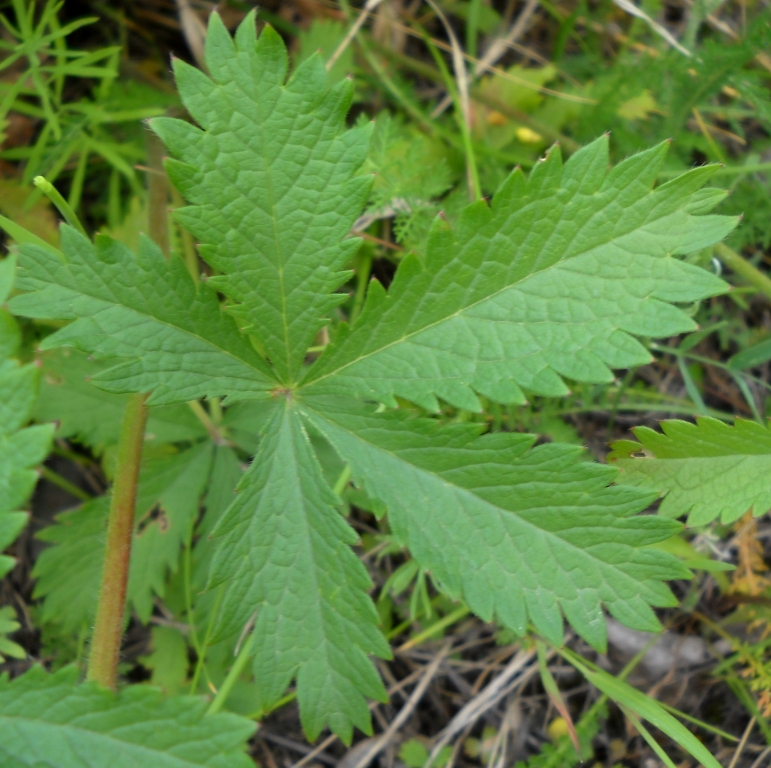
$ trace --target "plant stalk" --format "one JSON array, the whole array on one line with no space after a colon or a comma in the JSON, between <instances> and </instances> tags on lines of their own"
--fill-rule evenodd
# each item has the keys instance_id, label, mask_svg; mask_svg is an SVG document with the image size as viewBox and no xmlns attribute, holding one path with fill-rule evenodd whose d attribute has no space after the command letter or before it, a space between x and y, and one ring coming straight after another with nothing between
<instances>
[{"instance_id":1,"label":"plant stalk","mask_svg":"<svg viewBox=\"0 0 771 768\"><path fill-rule=\"evenodd\" d=\"M122 634L133 531L138 479L148 409L145 403L146 394L131 395L126 408L118 449L117 470L112 492L105 554L98 605L87 675L87 679L95 681L108 688L115 689Z\"/></svg>"},{"instance_id":2,"label":"plant stalk","mask_svg":"<svg viewBox=\"0 0 771 768\"><path fill-rule=\"evenodd\" d=\"M728 246L723 243L718 243L714 249L715 253L718 257L728 268L748 282L760 293L771 299L771 279L739 254Z\"/></svg>"}]
</instances>

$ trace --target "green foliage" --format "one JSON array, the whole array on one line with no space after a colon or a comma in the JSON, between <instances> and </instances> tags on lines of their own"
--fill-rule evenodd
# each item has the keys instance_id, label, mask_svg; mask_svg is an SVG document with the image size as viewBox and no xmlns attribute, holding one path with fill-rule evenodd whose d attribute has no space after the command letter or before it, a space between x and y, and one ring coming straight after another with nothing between
<instances>
[{"instance_id":1,"label":"green foliage","mask_svg":"<svg viewBox=\"0 0 771 768\"><path fill-rule=\"evenodd\" d=\"M30 419L39 383L39 372L34 365L19 365L13 356L17 354L20 341L19 331L11 315L0 306L0 552L10 546L27 523L27 513L18 510L29 497L38 477L34 467L44 460L49 450L53 430L49 424L22 428ZM0 261L0 305L7 299L11 292L16 269L16 259L12 256ZM0 576L4 576L15 564L14 558L0 553Z\"/></svg>"},{"instance_id":2,"label":"green foliage","mask_svg":"<svg viewBox=\"0 0 771 768\"><path fill-rule=\"evenodd\" d=\"M256 44L254 22L242 23L233 41L217 15L212 15L207 38L207 62L212 78L176 59L175 72L182 101L204 130L180 120L158 118L151 123L171 152L180 159L166 162L170 179L194 205L178 212L176 217L202 244L198 252L223 275L208 281L237 304L230 309L256 338L284 384L296 382L308 346L329 312L346 297L333 293L351 274L343 270L358 247L357 239L345 239L366 199L371 179L355 175L367 155L369 128L343 129L351 97L351 83L345 80L325 93L326 72L318 55L300 65L284 87L289 58L279 35L268 27Z\"/></svg>"},{"instance_id":3,"label":"green foliage","mask_svg":"<svg viewBox=\"0 0 771 768\"><path fill-rule=\"evenodd\" d=\"M658 514L673 518L688 514L687 525L700 526L718 519L724 524L734 522L750 509L756 517L771 509L771 431L767 425L740 419L732 427L710 417L699 417L695 425L679 420L661 422L662 434L643 426L633 431L640 442L620 441L614 443L611 456L622 470L619 480L625 484L657 491L664 495Z\"/></svg>"},{"instance_id":4,"label":"green foliage","mask_svg":"<svg viewBox=\"0 0 771 768\"><path fill-rule=\"evenodd\" d=\"M568 734L561 735L552 743L544 744L541 752L524 762L517 762L514 768L574 768L593 756L592 742L600 728L600 717L607 714L603 699L596 704L574 725L581 749L580 755L576 750Z\"/></svg>"},{"instance_id":5,"label":"green foliage","mask_svg":"<svg viewBox=\"0 0 771 768\"><path fill-rule=\"evenodd\" d=\"M707 214L725 196L721 190L701 190L715 168L697 169L654 189L667 150L663 144L608 169L608 138L599 138L563 163L557 147L528 176L514 170L492 200L467 205L455 224L436 218L423 253L405 256L388 291L372 281L362 312L351 327L336 321L359 240L347 237L368 199L372 179L362 173L370 128L344 128L352 87L347 80L330 87L320 56L310 56L286 82L287 55L281 40L269 27L256 40L253 15L247 17L232 40L215 13L205 42L208 76L181 62L174 64L182 99L199 126L161 117L152 124L176 157L168 161L169 176L193 205L176 213L217 275L198 284L175 255L168 259L145 237L134 253L105 235L91 243L70 227L61 227L61 251L7 229L19 241L22 293L9 303L18 314L49 321L73 321L46 337L41 348L74 347L97 358L91 381L114 397L146 391L156 407L208 397L209 408L191 403L209 437L171 429L164 439L184 441L174 452L152 451L143 465L129 596L140 618L147 621L155 596L184 603L201 667L211 640L229 646L253 623L252 668L260 710L269 710L295 678L304 730L313 739L327 725L348 742L355 727L371 731L366 697L382 699L385 691L368 655L388 656L366 570L351 549L358 537L344 519L339 495L350 477L389 521L396 543L408 547L415 561L448 595L521 635L532 629L558 644L563 640L563 617L596 649L606 646L604 608L631 627L657 629L653 607L676 604L665 580L690 576L675 557L649 545L669 539L680 525L659 516L639 515L655 494L612 484L617 472L582 460L580 448L558 444L533 447L535 436L510 433L481 435L478 425L444 424L408 404L437 412L440 398L453 407L480 411L480 398L521 405L528 394L555 396L569 391L563 377L582 382L610 382L613 368L646 363L651 354L635 337L667 336L697 327L678 306L726 291L725 282L678 257L715 244L735 227L735 219ZM48 618L77 629L89 621L107 499L98 499L60 517L41 537L55 544L39 558L35 571ZM62 427L91 442L108 444L115 437L92 419ZM187 560L183 601L165 586L183 546ZM331 319L335 340L308 370L309 348L315 352ZM77 355L54 364L77 380L87 364ZM210 562L209 597L189 595ZM94 396L93 410L113 413L118 401ZM257 455L239 481L241 452ZM207 509L192 540L202 495ZM236 404L221 416L222 397ZM198 635L204 617L212 635ZM401 183L412 184L401 161Z\"/></svg>"},{"instance_id":6,"label":"green foliage","mask_svg":"<svg viewBox=\"0 0 771 768\"><path fill-rule=\"evenodd\" d=\"M0 753L4 767L17 768L51 765L60 768L102 768L106 765L125 768L148 764L158 768L183 768L197 766L212 768L248 767L254 764L243 751L243 745L253 732L255 724L231 714L204 715L207 706L203 700L190 697L163 698L159 691L145 686L131 686L116 695L92 683L77 686L78 670L70 666L50 676L39 667L33 667L28 673L10 682L4 677L0 679Z\"/></svg>"},{"instance_id":7,"label":"green foliage","mask_svg":"<svg viewBox=\"0 0 771 768\"><path fill-rule=\"evenodd\" d=\"M525 403L523 388L540 395L559 396L569 392L561 376L589 382L605 382L613 379L610 369L648 363L651 355L630 335L665 336L696 328L692 319L668 302L692 302L727 289L725 282L673 256L714 244L734 228L735 219L702 214L723 198L718 190L699 191L714 169L700 168L651 190L666 153L666 145L635 155L609 171L606 136L573 155L564 167L557 147L526 177L516 169L491 201L467 206L454 230L438 220L431 234L424 261L411 255L403 261L388 294L376 282L371 285L363 312L351 331L345 326L304 381L325 391L374 398L393 406L395 394L430 410L438 410L437 395L456 407L477 411L481 408L474 391L501 403Z\"/></svg>"},{"instance_id":8,"label":"green foliage","mask_svg":"<svg viewBox=\"0 0 771 768\"><path fill-rule=\"evenodd\" d=\"M394 215L394 231L398 242L414 248L421 247L440 208L434 200L450 188L454 179L448 161L446 149L438 142L396 117L383 113L376 119L370 150L365 167L375 174L369 205L363 219Z\"/></svg>"},{"instance_id":9,"label":"green foliage","mask_svg":"<svg viewBox=\"0 0 771 768\"><path fill-rule=\"evenodd\" d=\"M74 348L62 348L42 354L42 376L40 392L34 410L34 418L39 422L58 421L57 437L74 439L82 442L98 453L118 443L121 419L129 396L114 394L95 387L90 380L109 366L108 362L93 360ZM147 443L161 444L202 439L206 434L204 427L187 405L177 404L151 408L145 438Z\"/></svg>"},{"instance_id":10,"label":"green foliage","mask_svg":"<svg viewBox=\"0 0 771 768\"><path fill-rule=\"evenodd\" d=\"M351 45L329 73L322 63L345 37L346 25L326 20L297 35L294 73L287 79L289 57L278 34L267 27L258 39L253 15L246 18L232 39L215 13L206 40L206 74L178 60L173 65L183 103L194 122L160 117L152 122L171 153L167 174L190 205L175 201L170 258L141 236L155 213L141 201L133 165L144 159L138 118L160 115L173 100L138 82L116 82L114 49L88 54L66 48L65 37L89 19L58 28L59 4L14 2L0 69L25 56L27 75L0 85L0 106L41 120L35 146L4 150L2 156L25 161L24 178L41 171L70 174L69 202L76 208L92 159L109 168L105 194L89 209L89 222L98 221L104 206L112 236L92 241L63 226L60 244L34 213L23 215L17 181L0 188L0 208L17 222L0 222L18 243L20 293L7 305L37 322L24 324L24 344L14 320L0 308L0 546L8 546L28 517L18 510L35 482L34 466L45 458L53 426L23 428L31 414L37 422L56 422L59 449L81 467L93 491L109 478L129 393L149 393L150 411L139 485L127 606L135 622L153 623L142 664L165 695L131 685L118 695L76 683L75 671L47 677L38 668L0 688L0 754L12 765L239 765L250 725L234 719L205 717L203 700L176 695L218 691L213 710L222 705L256 718L296 696L307 737L314 739L327 726L349 743L355 728L371 733L367 699L387 696L370 656L390 657L384 631L396 637L408 623L471 610L511 639L533 632L559 646L566 621L581 638L602 652L607 644L604 612L639 630L658 630L655 608L676 605L666 581L689 578L691 568L719 569L676 535L686 513L690 524L733 521L751 506L758 515L771 506L768 427L739 420L733 428L705 417L696 426L664 422L663 434L640 428L638 442L614 445L617 469L590 462L579 445L587 437L559 417L575 405L612 409L613 419L632 374L617 384L613 370L650 363L650 339L693 331L676 349L695 408L707 409L699 393L696 344L711 332L698 327L723 301L698 303L728 290L728 284L697 265L710 263L711 247L728 235L736 246L767 244L763 157L745 157L749 171L700 167L674 179L677 170L725 158L716 131L749 136L740 113L753 109L759 126L771 126L766 74L752 68L768 19L750 25L746 37L732 48L696 35L702 16L692 10L686 40L696 57L638 46L636 22L619 54L609 58L589 34L582 53L563 66L513 67L481 77L471 85L470 146L463 147L450 117L423 116L424 93L397 74L383 92L410 115L380 113L373 127L364 113L346 129L346 114L363 87L377 90L375 50L400 65L411 57L376 46L362 48L369 68L359 68ZM35 611L53 667L82 658L92 623L105 547L109 493L60 514L36 536L48 545L34 563ZM620 706L638 729L645 716L707 765L715 765L702 745L658 706L578 658L566 657ZM480 1L447 5L448 12L469 21L467 51L476 50L479 29L491 30L501 19ZM405 558L382 587L375 606L368 593L374 588L356 547ZM566 737L527 761L528 768L576 765L579 757ZM468 205L463 158L476 151L485 199ZM0 609L0 654L22 658L25 651L5 637L19 627L13 610ZM736 372L766 364L765 343L744 349L721 368ZM583 756L596 733L601 703L577 725ZM373 513L363 543L346 517L351 504ZM75 78L98 81L91 94L70 102L63 86ZM403 744L402 761L417 768L429 755L418 739ZM14 260L0 262L0 303L9 297ZM416 72L444 88L441 72L421 63ZM702 187L716 172L734 194ZM659 516L638 514L664 493ZM564 162L559 146L537 159L555 135L570 158ZM120 175L133 191L128 207L122 201ZM556 89L575 93L574 101L553 98ZM596 8L583 8L591 30Z\"/></svg>"},{"instance_id":11,"label":"green foliage","mask_svg":"<svg viewBox=\"0 0 771 768\"><path fill-rule=\"evenodd\" d=\"M266 395L274 384L268 367L240 333L233 319L220 312L215 292L205 284L197 288L183 263L177 257L166 260L160 250L147 238L142 238L137 256L115 240L99 235L94 245L68 225L61 228L62 252L40 246L25 245L18 287L29 292L15 298L9 303L15 313L38 318L75 319L72 323L45 339L42 350L68 344L99 357L126 358L124 362L101 371L92 380L110 392L151 391L150 405L184 401L204 396L230 395L234 399Z\"/></svg>"},{"instance_id":12,"label":"green foliage","mask_svg":"<svg viewBox=\"0 0 771 768\"><path fill-rule=\"evenodd\" d=\"M7 70L24 62L26 72L0 86L0 131L4 133L10 111L44 121L33 146L7 149L1 155L6 159L26 161L24 176L26 183L42 172L52 183L72 164L75 168L70 187L69 201L74 209L79 205L90 158L96 158L124 177L137 193L141 189L133 165L144 157L141 135L137 130L138 121L161 114L176 100L147 86L116 83L120 46L105 47L91 52L71 49L67 45L67 36L99 20L95 17L78 19L62 26L57 18L64 4L58 0L48 0L42 5L32 0L13 0L14 20L0 16L8 38L0 46L7 54L0 62L0 71ZM96 82L92 94L73 101L66 100L67 87L74 80Z\"/></svg>"},{"instance_id":13,"label":"green foliage","mask_svg":"<svg viewBox=\"0 0 771 768\"><path fill-rule=\"evenodd\" d=\"M371 585L367 572L349 547L358 539L338 512L339 499L328 488L296 412L289 404L278 401L266 429L256 457L238 487L238 496L212 534L222 538L213 562L212 583L228 582L222 608L222 635L239 631L246 611L256 610L255 674L262 706L267 708L279 699L295 673L298 678L298 693L304 727L313 740L328 719L331 727L349 742L352 734L351 724L370 732L369 715L362 694L385 700L383 687L366 654L390 655L387 645L377 629L378 616L366 593Z\"/></svg>"},{"instance_id":14,"label":"green foliage","mask_svg":"<svg viewBox=\"0 0 771 768\"><path fill-rule=\"evenodd\" d=\"M8 639L7 635L16 632L21 626L16 619L16 615L14 609L10 606L0 607L0 663L4 662L5 658L3 654L7 657L22 659L26 658L26 651L16 643Z\"/></svg>"},{"instance_id":15,"label":"green foliage","mask_svg":"<svg viewBox=\"0 0 771 768\"><path fill-rule=\"evenodd\" d=\"M347 31L345 25L337 20L320 18L314 20L308 29L300 31L298 35L299 50L293 59L296 67L318 51L325 61L335 52L345 36ZM328 73L327 77L330 83L337 83L353 70L353 50L349 45Z\"/></svg>"},{"instance_id":16,"label":"green foliage","mask_svg":"<svg viewBox=\"0 0 771 768\"><path fill-rule=\"evenodd\" d=\"M398 412L381 414L345 401L307 398L306 415L351 465L355 482L386 505L392 530L449 595L464 599L472 610L486 621L495 619L521 635L525 634L529 620L539 632L559 645L563 637L562 614L588 642L601 649L607 644L601 604L627 624L641 629L658 630L658 622L648 605L673 605L676 601L661 579L687 577L687 572L666 555L643 545L667 538L676 528L657 518L629 516L648 505L651 497L627 489L606 487L614 474L608 468L580 461L581 448L550 443L529 451L535 436L506 433L478 437L479 428L471 424L445 427Z\"/></svg>"},{"instance_id":17,"label":"green foliage","mask_svg":"<svg viewBox=\"0 0 771 768\"><path fill-rule=\"evenodd\" d=\"M139 617L146 623L152 611L154 596L164 597L167 571L176 570L181 546L189 541L199 508L199 500L208 477L211 460L211 447L208 442L185 451L146 456L141 470L135 521L135 531L127 598ZM88 502L76 510L58 515L57 524L44 529L37 535L40 539L54 545L43 551L36 562L33 574L37 579L35 595L44 598L42 620L59 622L64 631L76 631L93 620L104 553L104 539L109 503L109 495Z\"/></svg>"}]
</instances>

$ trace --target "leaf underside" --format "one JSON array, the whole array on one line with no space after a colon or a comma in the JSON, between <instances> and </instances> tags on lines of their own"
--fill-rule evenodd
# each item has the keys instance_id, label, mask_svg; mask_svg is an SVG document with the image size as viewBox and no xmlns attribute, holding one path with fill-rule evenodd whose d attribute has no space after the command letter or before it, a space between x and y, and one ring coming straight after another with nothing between
<instances>
[{"instance_id":1,"label":"leaf underside","mask_svg":"<svg viewBox=\"0 0 771 768\"><path fill-rule=\"evenodd\" d=\"M733 427L711 417L697 417L696 425L679 420L663 421L661 434L645 426L632 430L640 442L620 441L613 444L613 453L609 456L622 470L618 482L659 492L664 495L659 511L660 515L673 518L688 515L687 524L691 526L705 525L717 519L725 524L733 522L750 510L757 517L771 509L771 427L738 418Z\"/></svg>"},{"instance_id":2,"label":"leaf underside","mask_svg":"<svg viewBox=\"0 0 771 768\"><path fill-rule=\"evenodd\" d=\"M91 359L76 349L65 347L44 353L40 357L42 364L42 377L40 390L32 416L38 422L57 421L57 437L82 442L98 455L105 449L118 443L122 418L129 396L107 392L94 386L91 380L112 363ZM185 441L196 441L206 436L205 428L186 404L177 404L150 408L145 437L146 446Z\"/></svg>"}]
</instances>

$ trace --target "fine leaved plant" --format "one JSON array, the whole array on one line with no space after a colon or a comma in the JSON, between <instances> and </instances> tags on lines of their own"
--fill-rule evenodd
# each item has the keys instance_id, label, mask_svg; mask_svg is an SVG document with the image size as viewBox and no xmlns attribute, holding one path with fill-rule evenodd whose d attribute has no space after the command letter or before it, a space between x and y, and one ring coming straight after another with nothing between
<instances>
[{"instance_id":1,"label":"fine leaved plant","mask_svg":"<svg viewBox=\"0 0 771 768\"><path fill-rule=\"evenodd\" d=\"M675 557L654 546L680 530L680 524L663 516L639 515L656 497L655 490L614 484L618 470L583 460L581 449L511 432L483 433L480 425L439 419L442 403L476 412L487 402L521 406L529 395L564 396L570 380L601 383L613 380L613 370L651 361L644 339L691 331L697 326L681 307L728 290L724 281L680 257L715 245L733 229L736 219L708 213L726 193L703 187L715 168L698 168L656 187L668 145L662 144L609 168L607 136L563 159L556 145L528 176L515 169L490 201L471 202L453 225L437 216L421 253L405 256L388 290L373 279L355 322L340 322L351 262L361 242L349 234L365 205L372 178L363 171L371 128L344 125L353 90L347 79L330 87L320 56L309 57L287 80L288 58L282 39L269 27L256 37L254 16L248 16L232 39L216 13L208 26L205 74L179 60L173 65L181 97L195 123L160 117L150 123L170 151L166 171L190 206L177 211L178 221L195 237L213 276L199 280L175 254L167 257L146 237L135 253L104 234L91 241L75 226L62 225L60 250L2 222L19 244L19 292L8 304L21 317L70 322L44 339L42 350L73 347L100 361L90 380L111 396L145 396L151 411L203 398L232 412L249 405L253 460L241 479L214 423L206 425L213 439L172 457L146 457L140 478L138 515L148 514L160 500L177 538L165 538L127 591L132 605L145 619L182 546L190 547L201 486L186 478L187 500L172 488L182 473L197 479L220 460L238 485L235 500L198 532L209 569L207 588L218 594L211 639L247 636L260 708L269 711L295 679L301 715L309 739L328 726L348 742L355 727L371 732L367 698L385 700L385 690L370 656L390 657L369 592L371 580L352 547L359 537L341 513L340 495L350 479L387 518L393 535L447 595L520 635L533 631L557 646L563 642L564 621L597 650L607 647L604 610L636 630L658 630L654 608L677 604L666 582L691 575ZM330 482L319 445L331 446L340 468L338 482ZM43 557L38 565L42 594L61 588ZM85 505L64 522L88 527L99 501ZM61 683L35 674L28 683L38 694ZM82 696L104 695L91 682ZM183 697L177 714L195 706Z\"/></svg>"}]
</instances>

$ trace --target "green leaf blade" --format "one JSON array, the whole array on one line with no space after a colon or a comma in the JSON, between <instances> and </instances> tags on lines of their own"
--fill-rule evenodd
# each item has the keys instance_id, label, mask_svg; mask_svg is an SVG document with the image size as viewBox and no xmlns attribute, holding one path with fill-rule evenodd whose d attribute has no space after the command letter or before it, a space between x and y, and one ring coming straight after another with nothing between
<instances>
[{"instance_id":1,"label":"green leaf blade","mask_svg":"<svg viewBox=\"0 0 771 768\"><path fill-rule=\"evenodd\" d=\"M284 85L288 61L283 41L269 26L256 41L253 14L244 19L233 42L216 13L211 16L206 53L212 80L180 61L174 66L182 99L204 131L172 119L154 119L152 126L179 160L167 162L170 178L193 205L178 212L179 221L201 241L201 255L221 273L212 283L237 304L233 309L260 340L283 382L295 382L308 347L330 311L346 297L333 292L350 276L343 269L359 245L356 239L345 239L365 203L371 180L354 175L365 160L369 138L369 128L345 129L344 121L353 93L347 80L327 91L323 61L317 55L302 64Z\"/></svg>"},{"instance_id":2,"label":"green leaf blade","mask_svg":"<svg viewBox=\"0 0 771 768\"><path fill-rule=\"evenodd\" d=\"M664 495L658 514L674 518L687 515L688 526L704 525L718 518L724 525L733 522L752 509L754 516L760 516L771 508L771 427L738 418L733 427L710 417L697 417L696 425L678 420L661 421L662 433L643 427L633 430L640 443L620 441L613 445L614 452L608 457L622 470L618 480L622 484L653 490Z\"/></svg>"},{"instance_id":3,"label":"green leaf blade","mask_svg":"<svg viewBox=\"0 0 771 768\"><path fill-rule=\"evenodd\" d=\"M70 666L50 676L38 666L12 681L0 679L0 753L2 764L22 768L26 766L55 765L59 768L102 768L106 765L122 768L146 765L162 768L247 768L253 764L244 751L245 742L254 732L254 723L230 714L204 715L207 706L205 700L188 697L163 698L158 690L139 685L129 687L116 695L91 683L77 686L78 671Z\"/></svg>"},{"instance_id":4,"label":"green leaf blade","mask_svg":"<svg viewBox=\"0 0 771 768\"><path fill-rule=\"evenodd\" d=\"M309 372L304 383L325 392L376 398L391 405L394 394L435 410L437 396L460 408L480 410L475 392L500 402L523 403L524 390L555 397L568 393L563 377L590 382L611 381L611 369L647 363L652 358L634 336L663 336L694 328L693 321L671 302L691 302L727 290L727 285L709 273L673 257L721 240L736 225L733 218L690 214L698 190L713 169L697 169L656 189L651 188L664 156L665 145L634 156L607 173L607 140L605 136L573 155L563 167L558 147L527 178L515 170L488 205L475 202L463 212L454 230L438 221L432 230L424 264L410 256L403 262L387 294L373 284L362 314L352 329L341 334Z\"/></svg>"},{"instance_id":5,"label":"green leaf blade","mask_svg":"<svg viewBox=\"0 0 771 768\"><path fill-rule=\"evenodd\" d=\"M461 598L486 621L495 618L523 635L529 621L553 642L560 643L563 635L563 614L582 636L596 647L603 648L606 641L602 605L626 625L654 631L660 627L650 607L676 604L663 579L688 577L689 573L671 556L644 547L670 537L676 528L669 521L633 514L643 509L652 497L634 490L608 487L614 473L609 468L580 461L580 449L553 443L531 448L534 436L500 433L479 437L477 428L463 424L441 429L435 422L412 418L401 412L379 414L366 407L331 398L305 398L306 415L351 466L355 480L370 496L386 504L392 530L418 561L452 597Z\"/></svg>"},{"instance_id":6,"label":"green leaf blade","mask_svg":"<svg viewBox=\"0 0 771 768\"><path fill-rule=\"evenodd\" d=\"M239 485L237 498L211 535L221 537L214 555L211 584L226 583L221 615L220 637L239 633L251 616L255 616L254 673L264 710L276 702L296 675L303 728L313 741L326 723L346 741L350 741L353 725L366 732L372 732L365 696L383 700L386 692L367 654L389 657L389 648L379 631L377 613L366 592L371 586L368 574L350 547L358 538L337 509L340 502L325 483L320 468L291 403L277 403L255 459Z\"/></svg>"},{"instance_id":7,"label":"green leaf blade","mask_svg":"<svg viewBox=\"0 0 771 768\"><path fill-rule=\"evenodd\" d=\"M57 421L57 437L74 439L86 444L99 454L107 447L116 445L119 439L122 416L129 396L105 392L90 381L113 363L92 359L75 349L65 347L43 353L40 357L42 364L42 377L40 391L33 412L34 419L40 422ZM179 403L166 406L151 407L145 437L145 445L158 445L183 441L197 441L207 436L206 430L186 404Z\"/></svg>"},{"instance_id":8,"label":"green leaf blade","mask_svg":"<svg viewBox=\"0 0 771 768\"><path fill-rule=\"evenodd\" d=\"M127 359L95 375L94 382L111 393L152 392L148 402L159 405L211 396L227 395L234 399L265 397L276 384L267 365L241 335L234 322L220 311L214 291L204 285L196 287L182 263L173 257L167 262L158 248L147 238L142 238L137 258L124 246L107 237L99 237L95 246L69 227L62 227L62 259L50 250L30 245L20 246L22 273L19 287L28 292L12 299L10 308L18 314L36 318L71 319L75 321L44 340L43 349L70 345L95 356Z\"/></svg>"},{"instance_id":9,"label":"green leaf blade","mask_svg":"<svg viewBox=\"0 0 771 768\"><path fill-rule=\"evenodd\" d=\"M40 370L33 364L19 365L13 356L17 354L20 342L20 334L14 319L0 307L0 553L10 546L26 524L28 515L18 510L28 499L38 479L35 467L45 459L50 449L54 429L53 425L46 424L24 427L30 419L39 388ZM16 273L16 258L12 256L0 261L0 303L10 295ZM15 564L14 558L0 554L0 577L4 576Z\"/></svg>"}]
</instances>

